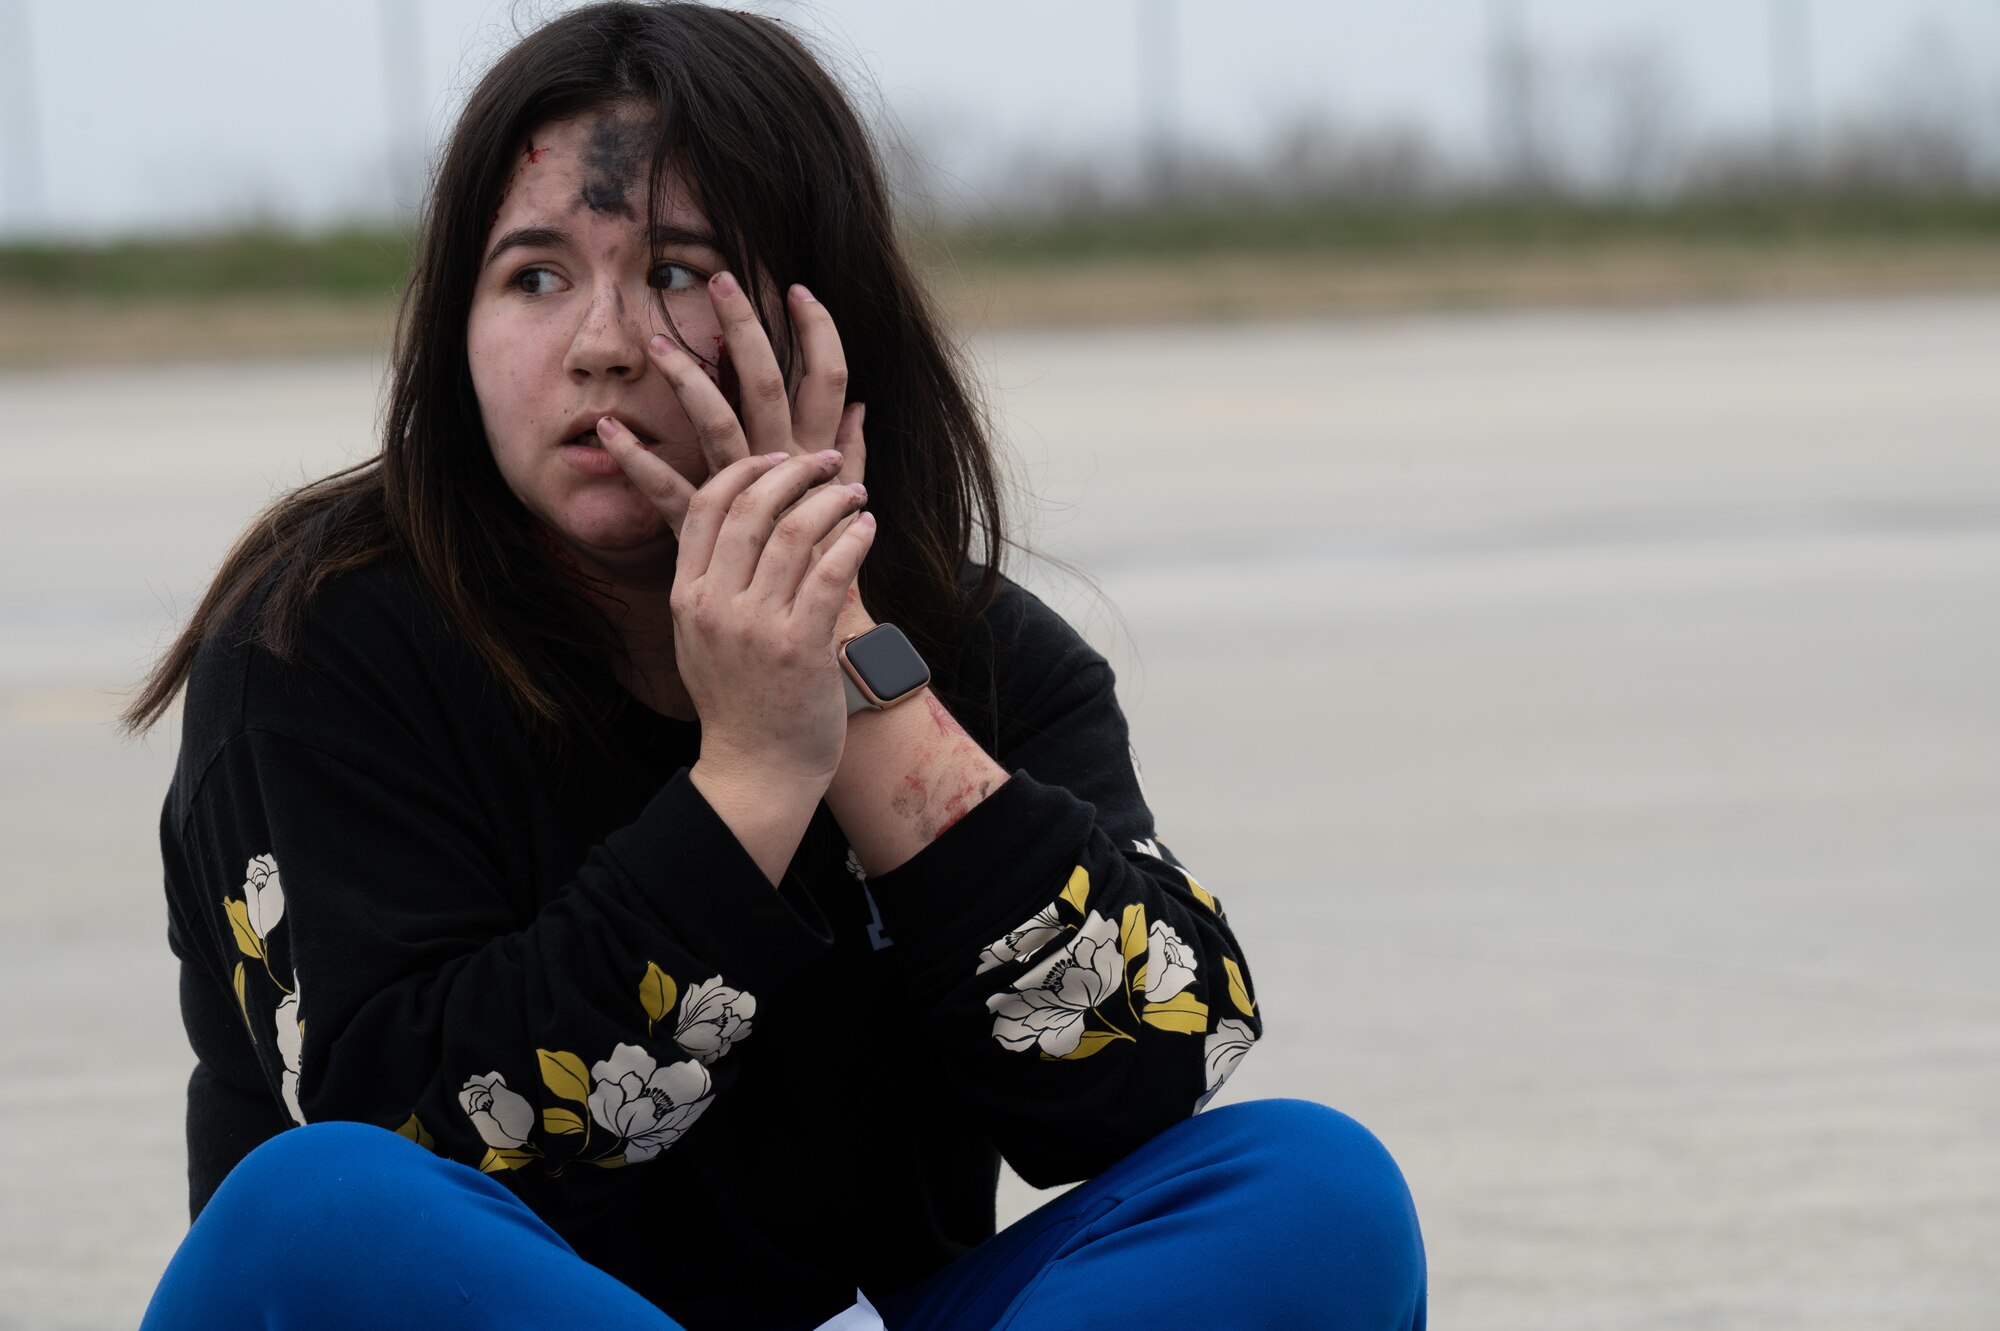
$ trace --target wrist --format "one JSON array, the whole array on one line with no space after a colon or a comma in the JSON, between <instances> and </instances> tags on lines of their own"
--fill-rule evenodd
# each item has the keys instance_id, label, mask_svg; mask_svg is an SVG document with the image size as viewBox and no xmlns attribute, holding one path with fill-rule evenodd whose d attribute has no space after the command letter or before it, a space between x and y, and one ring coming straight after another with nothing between
<instances>
[{"instance_id":1,"label":"wrist","mask_svg":"<svg viewBox=\"0 0 2000 1331\"><path fill-rule=\"evenodd\" d=\"M935 725L929 718L925 699L931 696L930 685L925 685L885 708L865 707L851 713L847 720L849 744L843 747L841 771L851 768L850 757L853 738L857 735L875 734L890 728L893 721L913 735L934 731ZM918 718L923 718L922 726L908 725ZM859 761L868 761L867 755L857 755Z\"/></svg>"},{"instance_id":2,"label":"wrist","mask_svg":"<svg viewBox=\"0 0 2000 1331\"><path fill-rule=\"evenodd\" d=\"M773 808L812 807L822 798L833 776L832 770L822 773L790 770L705 740L689 774L706 796L710 790L741 798L753 798Z\"/></svg>"},{"instance_id":3,"label":"wrist","mask_svg":"<svg viewBox=\"0 0 2000 1331\"><path fill-rule=\"evenodd\" d=\"M779 883L826 789L826 782L788 780L766 769L759 774L733 767L705 752L688 772L692 784L773 886Z\"/></svg>"},{"instance_id":4,"label":"wrist","mask_svg":"<svg viewBox=\"0 0 2000 1331\"><path fill-rule=\"evenodd\" d=\"M861 602L858 586L850 586L835 625L835 638L836 642L864 633L879 626Z\"/></svg>"}]
</instances>

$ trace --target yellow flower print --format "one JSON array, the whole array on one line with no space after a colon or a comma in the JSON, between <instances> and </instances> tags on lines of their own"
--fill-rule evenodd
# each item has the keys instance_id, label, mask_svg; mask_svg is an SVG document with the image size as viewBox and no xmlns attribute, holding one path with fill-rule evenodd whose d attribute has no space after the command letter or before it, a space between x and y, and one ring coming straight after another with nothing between
<instances>
[{"instance_id":1,"label":"yellow flower print","mask_svg":"<svg viewBox=\"0 0 2000 1331\"><path fill-rule=\"evenodd\" d=\"M1121 1032L1087 1031L1085 1017L1122 989L1125 968L1115 923L1093 910L1067 946L1046 958L1014 982L1012 989L987 999L988 1010L995 1014L993 1038L1009 1050L1022 1051L1035 1047L1051 1058L1081 1057L1095 1051L1108 1039L1132 1037ZM1084 1049L1086 1032L1096 1038Z\"/></svg>"},{"instance_id":2,"label":"yellow flower print","mask_svg":"<svg viewBox=\"0 0 2000 1331\"><path fill-rule=\"evenodd\" d=\"M254 857L247 864L242 899L224 897L222 903L238 948L245 956L259 961L268 977L281 992L291 992L271 969L269 957L269 936L284 917L285 900L281 877L274 856L267 854Z\"/></svg>"}]
</instances>

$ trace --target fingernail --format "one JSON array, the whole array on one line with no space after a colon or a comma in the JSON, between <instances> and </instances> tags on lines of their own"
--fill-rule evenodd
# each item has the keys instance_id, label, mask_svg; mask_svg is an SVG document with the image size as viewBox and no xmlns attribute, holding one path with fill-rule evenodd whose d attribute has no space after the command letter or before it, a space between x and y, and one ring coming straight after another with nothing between
<instances>
[{"instance_id":1,"label":"fingernail","mask_svg":"<svg viewBox=\"0 0 2000 1331\"><path fill-rule=\"evenodd\" d=\"M858 525L864 525L870 527L876 526L876 519L872 511L865 510L856 516L855 521Z\"/></svg>"},{"instance_id":2,"label":"fingernail","mask_svg":"<svg viewBox=\"0 0 2000 1331\"><path fill-rule=\"evenodd\" d=\"M664 334L655 334L649 342L654 355L664 356L671 350L672 344Z\"/></svg>"},{"instance_id":3,"label":"fingernail","mask_svg":"<svg viewBox=\"0 0 2000 1331\"><path fill-rule=\"evenodd\" d=\"M777 451L762 455L763 460L770 461L782 461L791 455L782 451Z\"/></svg>"},{"instance_id":4,"label":"fingernail","mask_svg":"<svg viewBox=\"0 0 2000 1331\"><path fill-rule=\"evenodd\" d=\"M816 303L816 299L808 289L802 284L794 284L791 290L794 298L802 303Z\"/></svg>"},{"instance_id":5,"label":"fingernail","mask_svg":"<svg viewBox=\"0 0 2000 1331\"><path fill-rule=\"evenodd\" d=\"M619 425L615 418L607 416L600 419L596 428L596 432L601 439L607 438L616 431Z\"/></svg>"},{"instance_id":6,"label":"fingernail","mask_svg":"<svg viewBox=\"0 0 2000 1331\"><path fill-rule=\"evenodd\" d=\"M847 488L859 499L864 500L867 498L867 491L865 486L860 482L854 482L848 484Z\"/></svg>"},{"instance_id":7,"label":"fingernail","mask_svg":"<svg viewBox=\"0 0 2000 1331\"><path fill-rule=\"evenodd\" d=\"M831 463L837 464L842 461L842 455L836 450L821 450L817 455L822 460Z\"/></svg>"},{"instance_id":8,"label":"fingernail","mask_svg":"<svg viewBox=\"0 0 2000 1331\"><path fill-rule=\"evenodd\" d=\"M725 271L717 273L710 279L712 288L716 293L725 297L733 297L740 294L740 289L736 281L730 273Z\"/></svg>"}]
</instances>

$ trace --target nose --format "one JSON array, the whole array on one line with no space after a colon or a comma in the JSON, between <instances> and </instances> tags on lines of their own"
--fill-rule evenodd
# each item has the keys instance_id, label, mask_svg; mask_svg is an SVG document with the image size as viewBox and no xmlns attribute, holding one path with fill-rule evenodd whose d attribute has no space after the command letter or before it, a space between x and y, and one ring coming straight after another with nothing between
<instances>
[{"instance_id":1,"label":"nose","mask_svg":"<svg viewBox=\"0 0 2000 1331\"><path fill-rule=\"evenodd\" d=\"M642 313L614 282L599 282L583 310L565 358L564 369L574 379L581 381L596 378L624 380L637 377L645 366L646 331L641 325Z\"/></svg>"}]
</instances>

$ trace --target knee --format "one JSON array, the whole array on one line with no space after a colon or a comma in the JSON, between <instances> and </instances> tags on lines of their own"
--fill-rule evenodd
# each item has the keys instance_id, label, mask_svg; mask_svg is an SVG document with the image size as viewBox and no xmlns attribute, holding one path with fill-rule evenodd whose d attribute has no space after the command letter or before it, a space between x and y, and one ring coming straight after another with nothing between
<instances>
[{"instance_id":1,"label":"knee","mask_svg":"<svg viewBox=\"0 0 2000 1331\"><path fill-rule=\"evenodd\" d=\"M1232 1153L1244 1156L1258 1169L1314 1188L1343 1179L1347 1185L1407 1194L1400 1171L1386 1148L1368 1129L1349 1116L1324 1105L1292 1098L1235 1103L1198 1116L1193 1123L1216 1135Z\"/></svg>"},{"instance_id":2,"label":"knee","mask_svg":"<svg viewBox=\"0 0 2000 1331\"><path fill-rule=\"evenodd\" d=\"M395 1251L410 1235L398 1219L439 1201L439 1188L449 1187L447 1165L416 1144L386 1130L354 1123L332 1122L286 1130L257 1147L234 1168L200 1214L157 1287L144 1327L297 1325L275 1310L347 1307L355 1270L379 1270L370 1257ZM350 1318L346 1325L379 1325L380 1321ZM470 1170L459 1170L477 1182L485 1181Z\"/></svg>"},{"instance_id":3,"label":"knee","mask_svg":"<svg viewBox=\"0 0 2000 1331\"><path fill-rule=\"evenodd\" d=\"M1387 1158L1387 1151L1369 1130L1352 1118L1325 1105L1298 1099L1266 1099L1233 1103L1202 1112L1171 1130L1190 1142L1202 1143L1200 1148L1235 1154L1248 1153L1266 1157L1291 1156L1303 1164L1356 1157L1363 1161Z\"/></svg>"},{"instance_id":4,"label":"knee","mask_svg":"<svg viewBox=\"0 0 2000 1331\"><path fill-rule=\"evenodd\" d=\"M1399 1166L1375 1135L1351 1117L1324 1106L1296 1099L1235 1103L1198 1116L1189 1126L1201 1124L1235 1180L1244 1220L1265 1235L1279 1236L1303 1265L1371 1272L1372 1278L1421 1300L1425 1282L1422 1240L1414 1203Z\"/></svg>"},{"instance_id":5,"label":"knee","mask_svg":"<svg viewBox=\"0 0 2000 1331\"><path fill-rule=\"evenodd\" d=\"M1414 1205L1399 1166L1377 1137L1353 1118L1323 1105L1299 1100L1270 1100L1240 1103L1214 1110L1195 1119L1219 1138L1218 1145L1238 1163L1262 1194L1314 1207L1342 1200L1367 1212L1414 1213Z\"/></svg>"},{"instance_id":6,"label":"knee","mask_svg":"<svg viewBox=\"0 0 2000 1331\"><path fill-rule=\"evenodd\" d=\"M407 1208L426 1171L438 1163L428 1151L396 1133L360 1123L326 1122L285 1130L257 1147L232 1170L202 1213L203 1223L225 1227L255 1243L259 1234L274 1240L322 1225L371 1226Z\"/></svg>"}]
</instances>

